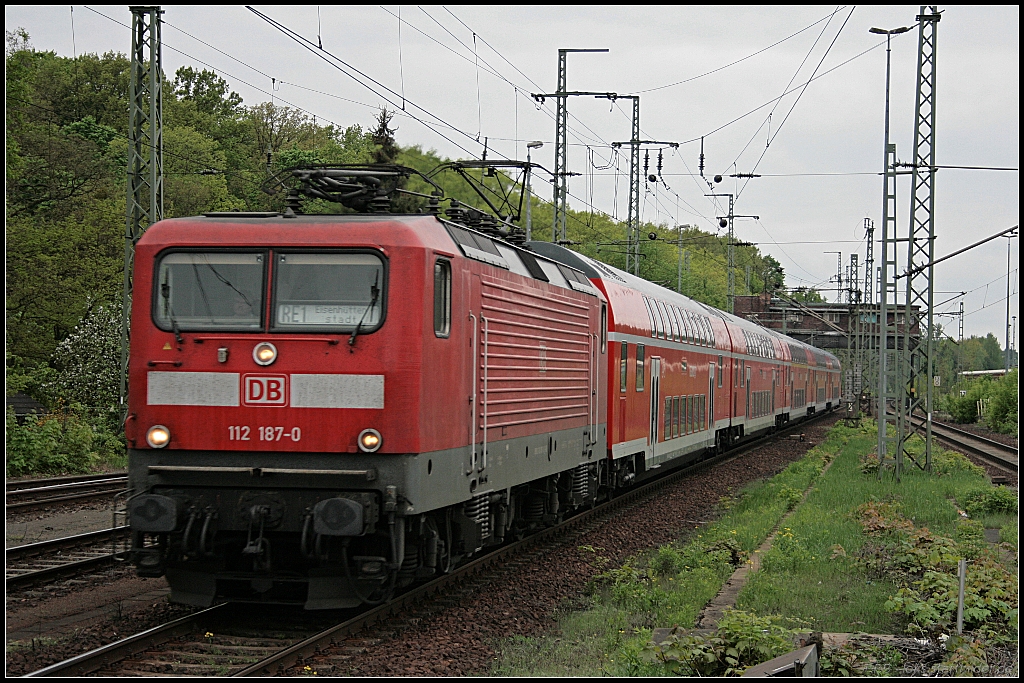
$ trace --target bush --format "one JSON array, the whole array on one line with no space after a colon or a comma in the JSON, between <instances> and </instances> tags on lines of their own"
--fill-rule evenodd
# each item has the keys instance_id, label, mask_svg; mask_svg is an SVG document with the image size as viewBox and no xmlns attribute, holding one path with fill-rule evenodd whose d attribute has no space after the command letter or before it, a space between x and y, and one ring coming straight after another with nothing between
<instances>
[{"instance_id":1,"label":"bush","mask_svg":"<svg viewBox=\"0 0 1024 683\"><path fill-rule=\"evenodd\" d=\"M66 404L78 403L83 405L116 410L120 400L121 308L120 303L99 305L89 312L66 338L59 343L53 355L53 361L58 370L56 378L47 388Z\"/></svg>"},{"instance_id":2,"label":"bush","mask_svg":"<svg viewBox=\"0 0 1024 683\"><path fill-rule=\"evenodd\" d=\"M991 402L988 414L985 419L989 426L996 431L1008 434L1018 434L1018 371L1014 370L993 384L990 392Z\"/></svg>"},{"instance_id":3,"label":"bush","mask_svg":"<svg viewBox=\"0 0 1024 683\"><path fill-rule=\"evenodd\" d=\"M964 424L978 422L977 402L988 397L990 392L991 382L986 376L969 384L966 396L961 396L950 393L945 400L945 408L950 414L954 422Z\"/></svg>"},{"instance_id":4,"label":"bush","mask_svg":"<svg viewBox=\"0 0 1024 683\"><path fill-rule=\"evenodd\" d=\"M118 465L124 458L124 446L121 439L108 431L103 424L98 427L89 424L79 412L70 409L44 416L34 421L28 420L24 426L17 423L12 408L6 411L6 475L13 476L39 473L44 474L87 473L103 460Z\"/></svg>"},{"instance_id":5,"label":"bush","mask_svg":"<svg viewBox=\"0 0 1024 683\"><path fill-rule=\"evenodd\" d=\"M987 488L970 491L963 495L961 502L968 513L973 517L991 514L1016 514L1018 510L1018 497L1010 488L999 486L994 488Z\"/></svg>"}]
</instances>

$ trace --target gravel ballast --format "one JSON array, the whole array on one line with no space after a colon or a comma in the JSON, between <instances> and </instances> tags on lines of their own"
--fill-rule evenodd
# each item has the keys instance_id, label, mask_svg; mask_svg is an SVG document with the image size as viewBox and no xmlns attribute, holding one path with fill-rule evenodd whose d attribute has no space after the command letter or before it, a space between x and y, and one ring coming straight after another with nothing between
<instances>
[{"instance_id":1,"label":"gravel ballast","mask_svg":"<svg viewBox=\"0 0 1024 683\"><path fill-rule=\"evenodd\" d=\"M832 416L805 427L806 441L783 438L709 469L698 471L639 503L581 531L566 534L514 562L491 571L403 615L360 633L342 646L330 648L287 672L294 675L308 674L305 665L323 675L395 676L432 675L456 676L488 674L497 656L495 647L504 637L539 635L555 626L558 608L580 602L589 580L598 572L577 548L582 545L598 546L615 567L636 554L677 539L713 518L718 500L748 483L774 475L822 440L839 416Z\"/></svg>"}]
</instances>

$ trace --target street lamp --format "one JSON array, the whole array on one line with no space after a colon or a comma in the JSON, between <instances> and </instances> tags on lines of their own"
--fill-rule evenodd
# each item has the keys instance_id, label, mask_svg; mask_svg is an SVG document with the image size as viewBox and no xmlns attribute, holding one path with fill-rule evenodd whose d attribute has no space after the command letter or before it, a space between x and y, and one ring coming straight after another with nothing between
<instances>
[{"instance_id":1,"label":"street lamp","mask_svg":"<svg viewBox=\"0 0 1024 683\"><path fill-rule=\"evenodd\" d=\"M879 309L879 324L878 409L878 431L877 454L880 462L885 463L887 440L886 428L888 421L885 417L888 407L886 401L888 388L886 378L887 373L888 311L887 301L888 295L888 264L889 194L890 171L889 166L890 128L891 36L908 32L911 27L901 27L889 30L874 27L868 30L873 34L886 35L886 69L883 168L882 254L882 260Z\"/></svg>"},{"instance_id":2,"label":"street lamp","mask_svg":"<svg viewBox=\"0 0 1024 683\"><path fill-rule=\"evenodd\" d=\"M532 204L531 189L531 150L543 146L543 141L533 141L527 143L527 157L526 180L526 241L532 240L532 215L531 208Z\"/></svg>"}]
</instances>

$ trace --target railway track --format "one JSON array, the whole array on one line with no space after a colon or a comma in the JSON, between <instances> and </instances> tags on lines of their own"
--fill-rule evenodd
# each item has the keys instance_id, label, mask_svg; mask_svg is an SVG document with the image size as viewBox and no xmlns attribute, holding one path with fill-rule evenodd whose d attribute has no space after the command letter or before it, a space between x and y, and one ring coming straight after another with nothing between
<instances>
[{"instance_id":1,"label":"railway track","mask_svg":"<svg viewBox=\"0 0 1024 683\"><path fill-rule=\"evenodd\" d=\"M955 448L963 450L980 458L993 465L1016 475L1018 471L1018 449L955 427L950 425L932 420L932 433L935 438ZM915 424L924 425L924 420L914 417Z\"/></svg>"},{"instance_id":2,"label":"railway track","mask_svg":"<svg viewBox=\"0 0 1024 683\"><path fill-rule=\"evenodd\" d=\"M108 566L128 556L120 547L128 536L128 527L117 527L108 529L18 546L6 549L5 576L8 588L19 588L69 577Z\"/></svg>"},{"instance_id":3,"label":"railway track","mask_svg":"<svg viewBox=\"0 0 1024 683\"><path fill-rule=\"evenodd\" d=\"M807 421L785 428L774 434L745 442L727 452L686 467L674 469L658 479L627 492L610 501L576 515L559 524L502 547L425 584L419 585L382 605L367 609L323 613L288 610L249 605L221 604L115 642L32 673L30 677L105 675L137 676L142 675L218 675L243 676L274 675L315 654L319 650L332 646L340 647L342 656L361 653L369 643L355 636L366 627L398 615L407 608L495 566L522 556L529 550L569 532L598 523L611 514L633 506L690 474L728 461L798 431L829 414L824 413Z\"/></svg>"},{"instance_id":4,"label":"railway track","mask_svg":"<svg viewBox=\"0 0 1024 683\"><path fill-rule=\"evenodd\" d=\"M23 512L50 507L56 505L109 497L124 490L127 485L127 475L118 473L72 476L28 480L6 483L6 512Z\"/></svg>"}]
</instances>

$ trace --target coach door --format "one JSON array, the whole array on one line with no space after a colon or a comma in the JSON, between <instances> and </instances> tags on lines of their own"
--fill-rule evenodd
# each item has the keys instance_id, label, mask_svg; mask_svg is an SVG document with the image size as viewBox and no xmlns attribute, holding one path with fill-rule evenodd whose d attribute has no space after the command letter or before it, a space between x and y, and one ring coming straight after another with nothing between
<instances>
[{"instance_id":1,"label":"coach door","mask_svg":"<svg viewBox=\"0 0 1024 683\"><path fill-rule=\"evenodd\" d=\"M709 429L713 426L714 418L715 395L714 391L715 387L716 365L713 358L709 365L709 379L708 402L706 410L705 422L704 426Z\"/></svg>"},{"instance_id":2,"label":"coach door","mask_svg":"<svg viewBox=\"0 0 1024 683\"><path fill-rule=\"evenodd\" d=\"M651 379L651 389L650 434L650 457L653 457L655 453L655 446L658 441L659 411L660 401L660 364L661 358L652 356L650 373Z\"/></svg>"},{"instance_id":3,"label":"coach door","mask_svg":"<svg viewBox=\"0 0 1024 683\"><path fill-rule=\"evenodd\" d=\"M749 419L751 412L751 369L749 365L746 365L745 370L746 396L746 406L745 419Z\"/></svg>"},{"instance_id":4,"label":"coach door","mask_svg":"<svg viewBox=\"0 0 1024 683\"><path fill-rule=\"evenodd\" d=\"M771 402L770 406L772 414L774 414L776 409L775 405L776 399L776 395L778 375L778 370L773 368L772 373L772 381Z\"/></svg>"}]
</instances>

